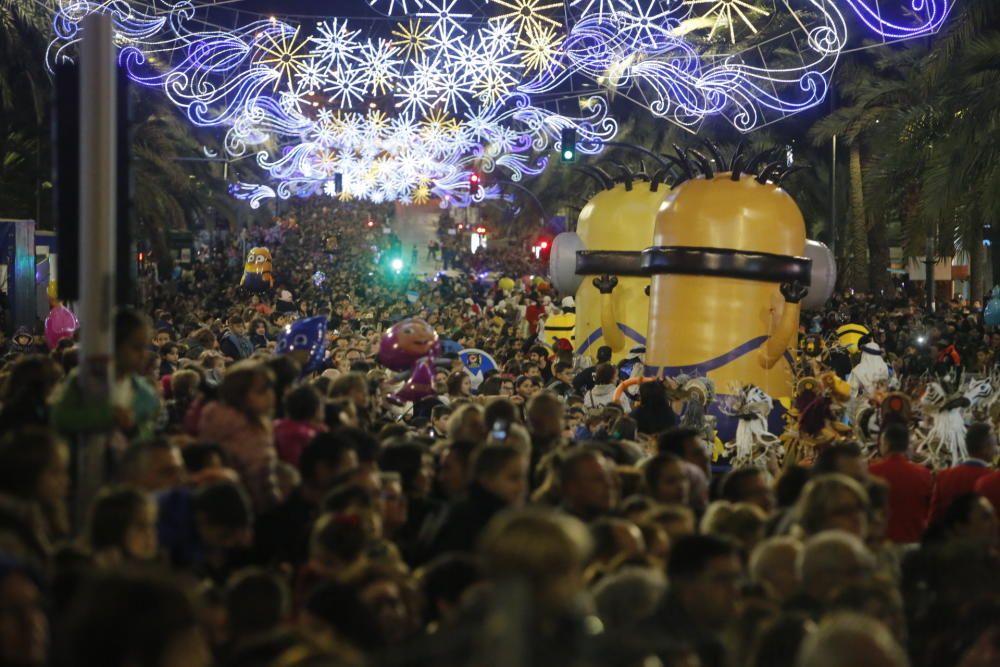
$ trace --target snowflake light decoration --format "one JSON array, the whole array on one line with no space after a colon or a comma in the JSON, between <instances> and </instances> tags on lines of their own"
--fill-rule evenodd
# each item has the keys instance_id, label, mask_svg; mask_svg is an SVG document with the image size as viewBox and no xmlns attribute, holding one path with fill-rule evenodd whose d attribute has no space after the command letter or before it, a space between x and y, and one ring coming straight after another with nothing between
<instances>
[{"instance_id":1,"label":"snowflake light decoration","mask_svg":"<svg viewBox=\"0 0 1000 667\"><path fill-rule=\"evenodd\" d=\"M400 52L403 57L408 60L415 60L424 55L431 41L432 26L423 24L420 18L410 20L405 25L401 23L391 31L391 35L396 38L393 44Z\"/></svg>"},{"instance_id":2,"label":"snowflake light decoration","mask_svg":"<svg viewBox=\"0 0 1000 667\"><path fill-rule=\"evenodd\" d=\"M380 95L389 91L399 77L399 69L402 63L397 57L397 48L390 42L383 39L376 40L368 40L361 50L359 69L363 72L363 79L366 87L373 95Z\"/></svg>"},{"instance_id":3,"label":"snowflake light decoration","mask_svg":"<svg viewBox=\"0 0 1000 667\"><path fill-rule=\"evenodd\" d=\"M491 19L491 21L509 21L517 26L517 34L519 39L524 39L525 35L529 35L538 30L546 23L554 29L560 28L560 23L551 15L551 11L563 8L563 3L552 0L493 0L494 3L508 10Z\"/></svg>"},{"instance_id":4,"label":"snowflake light decoration","mask_svg":"<svg viewBox=\"0 0 1000 667\"><path fill-rule=\"evenodd\" d=\"M529 28L522 42L523 48L515 52L522 56L522 62L526 70L544 71L550 67L557 59L559 55L559 46L562 39L551 26L541 25Z\"/></svg>"},{"instance_id":5,"label":"snowflake light decoration","mask_svg":"<svg viewBox=\"0 0 1000 667\"><path fill-rule=\"evenodd\" d=\"M734 17L744 24L755 35L758 31L751 19L755 14L759 17L767 17L771 13L755 4L753 0L686 0L687 4L692 6L703 5L710 5L704 15L707 19L715 15L715 20L708 38L713 37L720 26L728 26L731 43L736 44L736 32L735 27L737 23Z\"/></svg>"},{"instance_id":6,"label":"snowflake light decoration","mask_svg":"<svg viewBox=\"0 0 1000 667\"><path fill-rule=\"evenodd\" d=\"M277 36L273 30L265 33L260 48L262 53L259 62L272 68L277 75L274 82L274 91L284 82L291 82L301 66L302 61L308 58L308 54L301 51L306 47L306 40L298 40L299 27L290 32L285 30L277 31Z\"/></svg>"},{"instance_id":7,"label":"snowflake light decoration","mask_svg":"<svg viewBox=\"0 0 1000 667\"><path fill-rule=\"evenodd\" d=\"M329 68L338 69L357 59L356 53L361 47L358 38L361 31L349 29L347 22L339 19L332 19L328 21L321 21L316 24L317 35L310 36L309 41L315 45L314 52L318 61Z\"/></svg>"}]
</instances>

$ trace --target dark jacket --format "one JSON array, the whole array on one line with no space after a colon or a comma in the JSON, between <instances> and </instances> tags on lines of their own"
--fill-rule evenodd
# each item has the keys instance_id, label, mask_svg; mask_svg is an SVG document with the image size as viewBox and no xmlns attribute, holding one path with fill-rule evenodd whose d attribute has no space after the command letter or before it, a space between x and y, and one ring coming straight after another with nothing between
<instances>
[{"instance_id":1,"label":"dark jacket","mask_svg":"<svg viewBox=\"0 0 1000 667\"><path fill-rule=\"evenodd\" d=\"M253 354L254 348L248 337L242 336L238 336L231 332L227 332L220 342L220 347L223 354L235 360L241 360L249 358Z\"/></svg>"},{"instance_id":2,"label":"dark jacket","mask_svg":"<svg viewBox=\"0 0 1000 667\"><path fill-rule=\"evenodd\" d=\"M282 503L258 517L255 528L255 550L262 561L272 564L289 563L297 567L303 564L308 556L310 533L314 520L318 517L320 508L310 503L303 497L300 489L296 489Z\"/></svg>"},{"instance_id":3,"label":"dark jacket","mask_svg":"<svg viewBox=\"0 0 1000 667\"><path fill-rule=\"evenodd\" d=\"M636 421L638 433L647 434L657 434L677 425L677 417L668 403L664 406L641 405L632 412L630 416Z\"/></svg>"},{"instance_id":4,"label":"dark jacket","mask_svg":"<svg viewBox=\"0 0 1000 667\"><path fill-rule=\"evenodd\" d=\"M698 653L702 667L724 667L728 663L724 644L718 634L697 627L674 595L668 592L652 615L638 625L638 636L649 642L653 652L659 654L666 665L670 660L670 650L679 646L689 646Z\"/></svg>"},{"instance_id":5,"label":"dark jacket","mask_svg":"<svg viewBox=\"0 0 1000 667\"><path fill-rule=\"evenodd\" d=\"M493 517L507 506L507 502L478 484L473 482L465 496L452 504L445 509L436 528L431 528L426 547L423 551L424 561L429 560L441 554L454 551L469 553L474 551L479 537L486 525Z\"/></svg>"}]
</instances>

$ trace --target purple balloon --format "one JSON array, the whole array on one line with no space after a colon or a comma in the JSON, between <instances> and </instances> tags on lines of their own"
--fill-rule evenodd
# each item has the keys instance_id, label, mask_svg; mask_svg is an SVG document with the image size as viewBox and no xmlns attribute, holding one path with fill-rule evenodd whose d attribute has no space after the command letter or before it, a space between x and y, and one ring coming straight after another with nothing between
<instances>
[{"instance_id":1,"label":"purple balloon","mask_svg":"<svg viewBox=\"0 0 1000 667\"><path fill-rule=\"evenodd\" d=\"M433 384L435 369L433 362L429 357L419 360L410 377L399 391L395 393L395 398L402 402L416 401L424 397L434 394Z\"/></svg>"},{"instance_id":2,"label":"purple balloon","mask_svg":"<svg viewBox=\"0 0 1000 667\"><path fill-rule=\"evenodd\" d=\"M52 309L46 319L44 328L47 344L50 350L55 350L59 342L64 339L71 339L78 327L78 321L75 314L63 305L59 305Z\"/></svg>"},{"instance_id":3,"label":"purple balloon","mask_svg":"<svg viewBox=\"0 0 1000 667\"><path fill-rule=\"evenodd\" d=\"M400 322L394 325L384 333L380 342L379 353L379 362L391 370L400 371L411 369L417 361L425 357L432 357L437 354L439 343L438 335L432 326L422 319L412 318Z\"/></svg>"}]
</instances>

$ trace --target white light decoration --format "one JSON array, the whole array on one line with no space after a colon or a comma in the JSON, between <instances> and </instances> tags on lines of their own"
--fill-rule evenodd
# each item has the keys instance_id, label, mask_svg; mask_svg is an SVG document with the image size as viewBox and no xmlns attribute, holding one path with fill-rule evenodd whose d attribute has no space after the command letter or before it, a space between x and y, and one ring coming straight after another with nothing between
<instances>
[{"instance_id":1,"label":"white light decoration","mask_svg":"<svg viewBox=\"0 0 1000 667\"><path fill-rule=\"evenodd\" d=\"M954 0L368 0L372 19L335 17L305 24L266 17L227 29L204 22L195 0L62 0L54 7L54 36L46 55L49 66L73 57L84 16L102 11L113 16L120 63L137 84L159 90L195 124L225 131L223 146L229 158L253 157L273 182L269 185L236 184L231 192L256 207L267 198L325 194L339 198L422 203L437 198L444 205L464 205L500 195L496 185L469 191L469 172L501 173L512 182L542 172L565 127L578 131L578 153L595 154L618 130L605 95L612 94L692 131L708 116L721 116L741 131L751 131L819 104L827 93L830 77L848 40L848 25L885 42L923 36L940 29ZM332 175L341 174L342 190L331 195Z\"/></svg>"},{"instance_id":2,"label":"white light decoration","mask_svg":"<svg viewBox=\"0 0 1000 667\"><path fill-rule=\"evenodd\" d=\"M455 12L454 8L459 0L426 0L424 6L427 11L417 13L416 16L433 20L433 32L443 41L449 41L455 32L463 35L467 32L461 21L471 18L471 14L467 13Z\"/></svg>"}]
</instances>

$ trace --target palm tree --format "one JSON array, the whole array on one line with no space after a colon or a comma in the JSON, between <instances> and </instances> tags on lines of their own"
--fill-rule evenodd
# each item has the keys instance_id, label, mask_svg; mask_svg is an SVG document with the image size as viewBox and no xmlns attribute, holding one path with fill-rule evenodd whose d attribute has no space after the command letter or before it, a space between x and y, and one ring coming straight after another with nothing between
<instances>
[{"instance_id":1,"label":"palm tree","mask_svg":"<svg viewBox=\"0 0 1000 667\"><path fill-rule=\"evenodd\" d=\"M921 49L903 50L921 59L897 70L905 72L904 85L913 92L911 103L891 110L883 116L882 126L869 135L874 150L870 171L874 209L886 219L900 223L904 256L908 258L925 254L929 238L934 241L932 255L952 256L957 248L968 252L970 263L971 298L980 300L988 283L984 248L984 224L995 228L1000 212L1000 195L995 187L1000 146L996 131L1000 117L1000 32L995 27L1000 16L1000 6L988 0L971 0L957 10L948 28L936 38L929 53ZM993 283L1000 279L1000 256L994 251Z\"/></svg>"},{"instance_id":2,"label":"palm tree","mask_svg":"<svg viewBox=\"0 0 1000 667\"><path fill-rule=\"evenodd\" d=\"M861 52L842 65L836 76L836 84L843 104L812 127L810 136L816 146L826 144L835 136L847 144L850 203L849 247L844 274L845 284L859 291L881 293L890 287L889 272L889 242L886 227L888 221L881 215L872 215L866 204L866 182L872 138L880 132L879 126L887 116L919 102L919 91L913 90L906 76L918 54L905 49L887 47L874 55Z\"/></svg>"}]
</instances>

